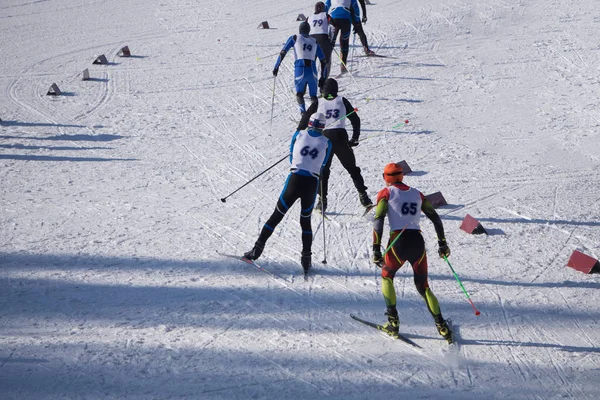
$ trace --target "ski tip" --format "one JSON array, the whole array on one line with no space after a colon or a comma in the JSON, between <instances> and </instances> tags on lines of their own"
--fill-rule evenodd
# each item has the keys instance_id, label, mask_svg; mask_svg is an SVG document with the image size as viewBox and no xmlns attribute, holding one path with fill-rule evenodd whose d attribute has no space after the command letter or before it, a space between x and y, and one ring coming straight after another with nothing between
<instances>
[{"instance_id":1,"label":"ski tip","mask_svg":"<svg viewBox=\"0 0 600 400\"><path fill-rule=\"evenodd\" d=\"M377 206L374 205L373 205L366 207L365 210L362 215L363 217L367 215Z\"/></svg>"}]
</instances>

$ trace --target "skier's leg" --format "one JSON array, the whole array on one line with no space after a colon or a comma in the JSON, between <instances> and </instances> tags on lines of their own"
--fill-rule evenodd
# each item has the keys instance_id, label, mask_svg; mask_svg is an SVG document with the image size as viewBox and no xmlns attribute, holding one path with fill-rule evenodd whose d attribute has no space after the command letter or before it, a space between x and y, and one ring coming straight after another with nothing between
<instances>
[{"instance_id":1,"label":"skier's leg","mask_svg":"<svg viewBox=\"0 0 600 400\"><path fill-rule=\"evenodd\" d=\"M437 298L433 292L429 287L428 282L428 266L426 252L423 244L421 257L411 263L414 273L414 282L418 292L424 299L428 310L434 319L437 329L440 335L449 340L452 333L442 315L441 309Z\"/></svg>"},{"instance_id":2,"label":"skier's leg","mask_svg":"<svg viewBox=\"0 0 600 400\"><path fill-rule=\"evenodd\" d=\"M307 85L309 90L309 94L311 101L311 103L315 103L318 102L317 94L318 84L317 74L316 67L313 67L312 75L307 79Z\"/></svg>"},{"instance_id":3,"label":"skier's leg","mask_svg":"<svg viewBox=\"0 0 600 400\"><path fill-rule=\"evenodd\" d=\"M332 154L326 164L322 169L320 178L322 183L318 185L318 193L320 196L322 203L322 210L324 211L327 206L328 181L330 174L330 170L334 154L335 154L337 146L335 142L331 140L332 148ZM323 134L329 138L326 133Z\"/></svg>"},{"instance_id":4,"label":"skier's leg","mask_svg":"<svg viewBox=\"0 0 600 400\"><path fill-rule=\"evenodd\" d=\"M368 52L369 48L367 38L365 33L361 22L356 20L353 24L354 30L357 35L358 33L359 39L367 55L369 54Z\"/></svg>"},{"instance_id":5,"label":"skier's leg","mask_svg":"<svg viewBox=\"0 0 600 400\"><path fill-rule=\"evenodd\" d=\"M305 113L306 111L304 96L306 89L306 79L304 71L304 67L300 67L296 66L295 69L295 81L296 99L298 104L299 110L301 114Z\"/></svg>"},{"instance_id":6,"label":"skier's leg","mask_svg":"<svg viewBox=\"0 0 600 400\"><path fill-rule=\"evenodd\" d=\"M321 48L324 53L327 60L326 69L327 67L327 74L323 76L326 78L329 77L330 70L331 64L332 46L331 43L328 38L325 39L320 41L319 44Z\"/></svg>"},{"instance_id":7,"label":"skier's leg","mask_svg":"<svg viewBox=\"0 0 600 400\"><path fill-rule=\"evenodd\" d=\"M267 241L270 237L276 227L282 220L289 208L295 201L298 197L297 192L297 180L294 174L289 174L281 194L278 200L274 211L262 228L258 238L252 250L244 254L246 258L254 260L260 257Z\"/></svg>"},{"instance_id":8,"label":"skier's leg","mask_svg":"<svg viewBox=\"0 0 600 400\"><path fill-rule=\"evenodd\" d=\"M349 20L342 20L341 26L340 47L340 52L341 54L343 67L346 65L349 51L349 41L351 30L351 24Z\"/></svg>"},{"instance_id":9,"label":"skier's leg","mask_svg":"<svg viewBox=\"0 0 600 400\"><path fill-rule=\"evenodd\" d=\"M347 171L350 175L352 179L354 185L359 193L365 193L367 189L365 185L364 180L361 173L361 169L356 165L356 159L354 153L352 149L348 144L348 134L344 129L342 134L341 132L339 136L343 136L343 143L341 138L336 154L342 165Z\"/></svg>"},{"instance_id":10,"label":"skier's leg","mask_svg":"<svg viewBox=\"0 0 600 400\"><path fill-rule=\"evenodd\" d=\"M310 268L311 260L313 235L311 223L311 216L317 192L318 183L318 179L313 177L302 176L301 196L300 197L301 203L300 220L300 224L302 231L302 257L301 262L304 269L307 270Z\"/></svg>"},{"instance_id":11,"label":"skier's leg","mask_svg":"<svg viewBox=\"0 0 600 400\"><path fill-rule=\"evenodd\" d=\"M399 323L398 314L396 306L396 294L393 281L395 274L405 261L399 260L388 256L389 252L386 255L386 259L385 264L382 268L382 292L386 305L387 310L385 314L388 316L388 322L384 326L388 331L397 333L399 330Z\"/></svg>"}]
</instances>

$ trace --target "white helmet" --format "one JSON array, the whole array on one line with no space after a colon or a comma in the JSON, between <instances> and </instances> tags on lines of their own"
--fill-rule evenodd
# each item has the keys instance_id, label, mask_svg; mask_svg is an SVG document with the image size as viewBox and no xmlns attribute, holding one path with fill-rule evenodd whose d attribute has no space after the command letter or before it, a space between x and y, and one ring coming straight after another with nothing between
<instances>
[{"instance_id":1,"label":"white helmet","mask_svg":"<svg viewBox=\"0 0 600 400\"><path fill-rule=\"evenodd\" d=\"M326 120L326 118L324 114L320 112L315 112L317 113L312 114L307 125L311 128L316 130L321 131L325 128Z\"/></svg>"}]
</instances>

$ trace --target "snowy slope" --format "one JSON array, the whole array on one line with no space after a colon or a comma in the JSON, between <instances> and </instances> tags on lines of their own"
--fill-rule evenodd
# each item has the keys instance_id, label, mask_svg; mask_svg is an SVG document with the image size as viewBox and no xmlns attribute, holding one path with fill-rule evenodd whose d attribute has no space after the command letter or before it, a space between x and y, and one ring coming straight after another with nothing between
<instances>
[{"instance_id":1,"label":"snowy slope","mask_svg":"<svg viewBox=\"0 0 600 400\"><path fill-rule=\"evenodd\" d=\"M283 162L222 203L218 201L285 155L298 115L293 89L290 57L286 58L275 81L270 74L277 54L288 36L297 32L296 15L310 12L314 3L283 0L277 2L116 0L0 1L0 119L0 399L163 399L174 398L227 399L269 398L596 399L600 394L599 275L587 275L565 266L575 248L595 258L600 258L600 43L600 15L594 0L372 1L365 30L374 51L394 58L364 58L358 38L350 54L353 75L340 78L342 92L359 110L363 129L356 155L372 197L383 185L380 174L386 162L406 160L414 171L405 181L426 193L441 191L450 205L439 208L452 252L450 260L482 316L476 317L447 265L437 257L434 226L424 218L422 226L429 253L430 284L446 316L453 319L461 344L458 356L449 354L414 286L410 266L404 266L395 279L402 332L424 347L418 352L348 318L351 312L372 321L384 322L379 270L370 263L371 224L361 214L358 196L346 172L334 161L329 195L330 221L313 218L315 274L307 283L301 278L299 208L294 206L272 236L259 262L261 270L217 253L240 254L250 248L273 209L288 171ZM458 228L467 213L479 219L491 235L470 236ZM55 98L44 95L54 81L65 94ZM124 44L132 49L131 59L116 56ZM99 54L106 54L110 65L91 65ZM87 67L93 79L83 83L79 74ZM256 29L265 19L273 29Z\"/></svg>"}]
</instances>

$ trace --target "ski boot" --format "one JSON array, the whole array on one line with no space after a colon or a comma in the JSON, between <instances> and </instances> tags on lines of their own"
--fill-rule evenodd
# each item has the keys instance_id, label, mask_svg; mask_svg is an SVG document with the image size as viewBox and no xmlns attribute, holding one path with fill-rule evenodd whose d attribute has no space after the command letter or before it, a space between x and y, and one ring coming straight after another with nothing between
<instances>
[{"instance_id":1,"label":"ski boot","mask_svg":"<svg viewBox=\"0 0 600 400\"><path fill-rule=\"evenodd\" d=\"M364 46L364 49L365 55L369 57L370 56L374 56L375 54L375 52L371 50L366 46Z\"/></svg>"},{"instance_id":2,"label":"ski boot","mask_svg":"<svg viewBox=\"0 0 600 400\"><path fill-rule=\"evenodd\" d=\"M348 71L345 65L343 63L341 66L341 74L344 74L348 72Z\"/></svg>"},{"instance_id":3,"label":"ski boot","mask_svg":"<svg viewBox=\"0 0 600 400\"><path fill-rule=\"evenodd\" d=\"M382 326L385 332L389 335L393 337L397 338L399 333L399 321L397 311L395 308L388 308L385 314L388 318L388 322L383 325Z\"/></svg>"},{"instance_id":4,"label":"ski boot","mask_svg":"<svg viewBox=\"0 0 600 400\"><path fill-rule=\"evenodd\" d=\"M324 213L327 207L327 200L324 198L320 198L318 202L316 204L314 208L315 210L319 212Z\"/></svg>"},{"instance_id":5,"label":"ski boot","mask_svg":"<svg viewBox=\"0 0 600 400\"><path fill-rule=\"evenodd\" d=\"M257 241L254 246L251 250L245 253L243 257L249 260L253 261L259 258L264 248L264 244Z\"/></svg>"},{"instance_id":6,"label":"ski boot","mask_svg":"<svg viewBox=\"0 0 600 400\"><path fill-rule=\"evenodd\" d=\"M440 316L436 318L435 323L439 334L450 344L454 343L453 342L452 332L449 327L446 321Z\"/></svg>"},{"instance_id":7,"label":"ski boot","mask_svg":"<svg viewBox=\"0 0 600 400\"><path fill-rule=\"evenodd\" d=\"M309 272L308 271L311 267L311 257L312 253L310 252L304 252L303 250L301 258L301 264L305 274Z\"/></svg>"},{"instance_id":8,"label":"ski boot","mask_svg":"<svg viewBox=\"0 0 600 400\"><path fill-rule=\"evenodd\" d=\"M360 193L359 194L359 199L361 203L362 206L366 208L369 208L373 206L373 204L371 200L366 192L362 192Z\"/></svg>"}]
</instances>

